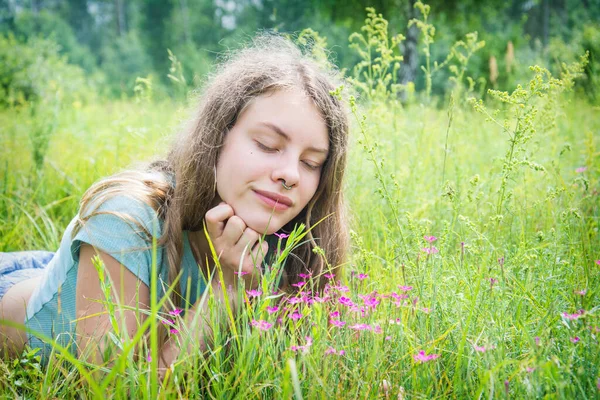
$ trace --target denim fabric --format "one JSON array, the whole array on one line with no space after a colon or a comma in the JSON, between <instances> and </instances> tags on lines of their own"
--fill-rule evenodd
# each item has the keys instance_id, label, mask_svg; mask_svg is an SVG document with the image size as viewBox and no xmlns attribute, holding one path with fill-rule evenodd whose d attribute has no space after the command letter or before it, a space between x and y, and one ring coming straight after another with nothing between
<instances>
[{"instance_id":1,"label":"denim fabric","mask_svg":"<svg viewBox=\"0 0 600 400\"><path fill-rule=\"evenodd\" d=\"M12 286L21 281L40 275L43 271L45 267L54 256L54 252L42 251L24 251L5 253L0 252L0 300L4 295Z\"/></svg>"}]
</instances>

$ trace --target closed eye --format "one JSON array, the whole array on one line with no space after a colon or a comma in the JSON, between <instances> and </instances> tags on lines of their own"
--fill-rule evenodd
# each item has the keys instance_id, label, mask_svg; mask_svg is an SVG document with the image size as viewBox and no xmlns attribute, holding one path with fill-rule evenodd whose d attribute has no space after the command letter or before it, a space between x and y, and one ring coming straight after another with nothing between
<instances>
[{"instance_id":1,"label":"closed eye","mask_svg":"<svg viewBox=\"0 0 600 400\"><path fill-rule=\"evenodd\" d=\"M309 169L315 171L313 170L317 170L321 168L321 165L315 165L309 162L305 161L303 161L303 164Z\"/></svg>"},{"instance_id":2,"label":"closed eye","mask_svg":"<svg viewBox=\"0 0 600 400\"><path fill-rule=\"evenodd\" d=\"M270 152L270 153L278 151L277 150L277 149L269 147L258 141L255 141L258 147L262 150L266 152Z\"/></svg>"}]
</instances>

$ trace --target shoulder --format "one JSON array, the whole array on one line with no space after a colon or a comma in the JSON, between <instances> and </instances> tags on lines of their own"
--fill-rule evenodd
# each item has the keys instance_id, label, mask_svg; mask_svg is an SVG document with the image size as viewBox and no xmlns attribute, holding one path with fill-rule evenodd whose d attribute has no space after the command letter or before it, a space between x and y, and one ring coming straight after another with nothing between
<instances>
[{"instance_id":1,"label":"shoulder","mask_svg":"<svg viewBox=\"0 0 600 400\"><path fill-rule=\"evenodd\" d=\"M118 194L107 196L100 196L94 199L91 204L84 205L77 216L72 235L72 252L75 257L82 243L87 243L112 255L119 252L146 249L151 247L154 238L159 239L162 233L162 222L155 209L143 200L128 194Z\"/></svg>"},{"instance_id":2,"label":"shoulder","mask_svg":"<svg viewBox=\"0 0 600 400\"><path fill-rule=\"evenodd\" d=\"M87 207L81 209L78 217L84 221L94 217L105 216L114 216L129 221L142 224L149 229L153 224L161 222L157 211L151 206L151 202L137 197L133 194L121 193L96 199Z\"/></svg>"},{"instance_id":3,"label":"shoulder","mask_svg":"<svg viewBox=\"0 0 600 400\"><path fill-rule=\"evenodd\" d=\"M157 211L152 205L151 200L134 194L124 193L110 194L98 196L86 204L83 204L77 217L77 230L89 228L107 230L114 234L123 231L133 231L139 233L145 234L150 241L152 237L160 237L162 228L162 220Z\"/></svg>"},{"instance_id":4,"label":"shoulder","mask_svg":"<svg viewBox=\"0 0 600 400\"><path fill-rule=\"evenodd\" d=\"M156 171L143 172L139 171L127 171L104 179L94 184L83 196L78 215L79 225L84 225L90 220L106 219L111 220L118 218L133 225L139 225L140 228L155 232L160 226L170 197L174 187L174 183L168 173Z\"/></svg>"},{"instance_id":5,"label":"shoulder","mask_svg":"<svg viewBox=\"0 0 600 400\"><path fill-rule=\"evenodd\" d=\"M79 212L75 219L70 246L73 259L78 261L80 246L87 244L111 256L130 269L151 265L154 245L159 246L159 240L162 236L163 220L159 211L165 204L165 192L170 186L164 179L164 175L156 173L144 173L132 171L111 177L97 183L84 194ZM162 252L159 251L157 256L161 257Z\"/></svg>"}]
</instances>

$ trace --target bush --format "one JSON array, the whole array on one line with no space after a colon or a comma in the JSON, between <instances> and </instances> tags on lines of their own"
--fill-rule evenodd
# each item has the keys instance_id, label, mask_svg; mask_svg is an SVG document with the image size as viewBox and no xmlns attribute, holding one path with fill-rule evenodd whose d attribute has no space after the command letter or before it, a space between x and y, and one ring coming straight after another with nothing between
<instances>
[{"instance_id":1,"label":"bush","mask_svg":"<svg viewBox=\"0 0 600 400\"><path fill-rule=\"evenodd\" d=\"M584 77L577 82L576 90L583 91L590 101L595 104L600 103L600 28L592 24L587 24L580 30L575 32L572 38L567 42L557 38L551 40L548 49L549 58L555 63L554 67L555 73L559 72L562 68L562 63L569 63L577 59L587 51L590 53L589 63L586 67L584 73Z\"/></svg>"},{"instance_id":2,"label":"bush","mask_svg":"<svg viewBox=\"0 0 600 400\"><path fill-rule=\"evenodd\" d=\"M139 37L132 31L127 34L117 38L111 43L104 46L101 52L101 67L105 74L107 86L111 93L116 96L120 96L124 93L130 96L133 95L133 90L137 76L146 76L153 72L151 60L145 51Z\"/></svg>"},{"instance_id":3,"label":"bush","mask_svg":"<svg viewBox=\"0 0 600 400\"><path fill-rule=\"evenodd\" d=\"M40 37L52 39L58 46L58 52L67 57L69 63L78 65L88 72L92 72L96 69L97 59L87 47L80 45L70 25L57 15L43 10L36 14L26 10L24 10L16 16L12 30L18 41L25 42L35 37Z\"/></svg>"},{"instance_id":4,"label":"bush","mask_svg":"<svg viewBox=\"0 0 600 400\"><path fill-rule=\"evenodd\" d=\"M65 57L59 55L59 47L54 41L40 38L31 38L24 43L18 40L10 33L7 37L0 34L0 107L15 106L46 102L50 100L64 102L84 101L91 95L91 91L86 80L84 72L80 67L68 64Z\"/></svg>"}]
</instances>

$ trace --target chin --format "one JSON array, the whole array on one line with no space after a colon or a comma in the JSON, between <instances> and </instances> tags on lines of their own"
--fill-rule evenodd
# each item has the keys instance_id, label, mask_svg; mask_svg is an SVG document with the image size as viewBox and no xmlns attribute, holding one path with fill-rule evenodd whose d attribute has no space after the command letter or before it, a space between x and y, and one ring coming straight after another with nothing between
<instances>
[{"instance_id":1,"label":"chin","mask_svg":"<svg viewBox=\"0 0 600 400\"><path fill-rule=\"evenodd\" d=\"M269 215L264 216L253 213L249 215L241 215L244 213L235 213L245 222L248 227L257 232L261 234L271 235L278 231L286 223L283 223L276 218L272 217Z\"/></svg>"}]
</instances>

